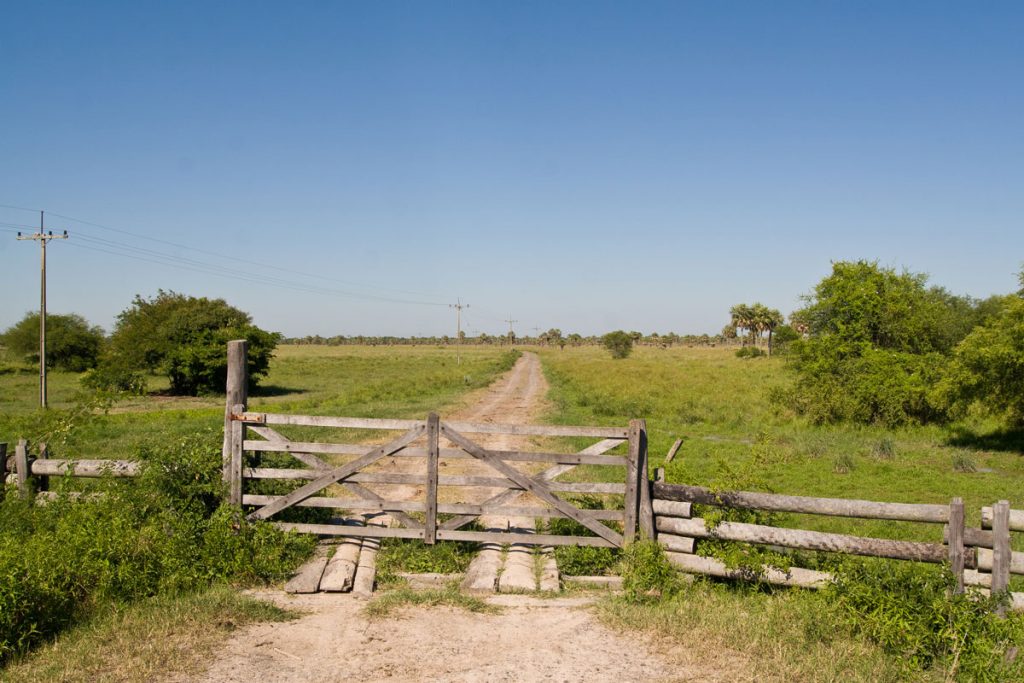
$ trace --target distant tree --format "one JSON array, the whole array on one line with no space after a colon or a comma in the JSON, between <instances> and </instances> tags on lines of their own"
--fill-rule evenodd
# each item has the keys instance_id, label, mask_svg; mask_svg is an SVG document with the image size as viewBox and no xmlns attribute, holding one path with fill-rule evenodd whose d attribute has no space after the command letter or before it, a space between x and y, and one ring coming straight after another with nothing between
<instances>
[{"instance_id":1,"label":"distant tree","mask_svg":"<svg viewBox=\"0 0 1024 683\"><path fill-rule=\"evenodd\" d=\"M601 339L602 344L611 354L614 359L623 359L629 356L632 350L634 339L631 334L621 330L617 330L604 335Z\"/></svg>"},{"instance_id":2,"label":"distant tree","mask_svg":"<svg viewBox=\"0 0 1024 683\"><path fill-rule=\"evenodd\" d=\"M99 326L90 326L82 316L75 314L48 314L46 320L46 357L47 367L77 372L82 372L95 366L104 342L104 332ZM0 335L0 342L16 354L24 356L28 362L39 364L40 317L38 313L27 313L23 319Z\"/></svg>"},{"instance_id":3,"label":"distant tree","mask_svg":"<svg viewBox=\"0 0 1024 683\"><path fill-rule=\"evenodd\" d=\"M569 344L573 346L579 346L583 344L584 340L580 334L576 333L570 333L567 338Z\"/></svg>"},{"instance_id":4,"label":"distant tree","mask_svg":"<svg viewBox=\"0 0 1024 683\"><path fill-rule=\"evenodd\" d=\"M763 335L764 331L768 333L767 346L768 357L772 355L772 340L775 329L784 323L784 317L781 312L776 309L772 309L760 303L756 303L751 306L752 316L752 322L759 336Z\"/></svg>"},{"instance_id":5,"label":"distant tree","mask_svg":"<svg viewBox=\"0 0 1024 683\"><path fill-rule=\"evenodd\" d=\"M255 385L266 374L273 351L280 338L278 334L264 331L253 325L249 315L219 299L198 298L161 290L150 300L137 295L131 306L120 314L99 374L112 384L118 384L119 375L136 373L141 370L167 375L173 393L190 395L223 391L227 376L226 343L234 339L246 339L248 343L248 367L250 384Z\"/></svg>"}]
</instances>

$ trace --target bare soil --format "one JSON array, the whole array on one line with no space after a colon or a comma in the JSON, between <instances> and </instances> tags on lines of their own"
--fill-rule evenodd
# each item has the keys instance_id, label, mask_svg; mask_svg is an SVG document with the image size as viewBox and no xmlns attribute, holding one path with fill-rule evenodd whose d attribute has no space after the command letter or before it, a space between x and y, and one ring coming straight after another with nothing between
<instances>
[{"instance_id":1,"label":"bare soil","mask_svg":"<svg viewBox=\"0 0 1024 683\"><path fill-rule=\"evenodd\" d=\"M289 595L279 590L257 591L257 596L306 614L293 622L254 625L238 632L224 647L205 673L192 679L217 683L259 681L269 683L364 681L615 681L656 681L707 680L715 678L668 661L635 636L616 633L597 621L586 606L595 598L575 596L548 599L524 595L493 595L486 599L501 608L497 614L479 614L446 607L407 607L389 617L370 619L364 613L365 602L348 594ZM528 353L521 357L513 369L483 392L473 405L452 416L465 420L526 424L540 415L547 387L537 356ZM512 441L487 443L492 448L513 447Z\"/></svg>"}]
</instances>

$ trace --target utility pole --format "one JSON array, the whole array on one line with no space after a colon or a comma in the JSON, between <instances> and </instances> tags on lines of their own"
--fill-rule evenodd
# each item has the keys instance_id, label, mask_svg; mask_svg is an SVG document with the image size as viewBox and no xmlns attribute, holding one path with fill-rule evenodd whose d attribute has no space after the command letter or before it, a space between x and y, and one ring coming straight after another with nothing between
<instances>
[{"instance_id":1,"label":"utility pole","mask_svg":"<svg viewBox=\"0 0 1024 683\"><path fill-rule=\"evenodd\" d=\"M68 239L68 234L66 230L61 235L54 235L52 231L48 233L44 231L44 212L40 210L40 228L37 234L23 236L21 232L17 233L17 240L32 240L39 241L41 248L41 288L40 311L40 405L44 410L47 406L46 346L46 245L49 240L56 239Z\"/></svg>"},{"instance_id":2,"label":"utility pole","mask_svg":"<svg viewBox=\"0 0 1024 683\"><path fill-rule=\"evenodd\" d=\"M461 298L457 298L457 304L450 304L449 307L456 309L457 313L457 365L461 365L461 310L464 308L470 308L469 304L461 304Z\"/></svg>"},{"instance_id":3,"label":"utility pole","mask_svg":"<svg viewBox=\"0 0 1024 683\"><path fill-rule=\"evenodd\" d=\"M510 344L514 336L513 324L520 321L512 319L510 313L510 318L504 321L509 324L509 338Z\"/></svg>"}]
</instances>

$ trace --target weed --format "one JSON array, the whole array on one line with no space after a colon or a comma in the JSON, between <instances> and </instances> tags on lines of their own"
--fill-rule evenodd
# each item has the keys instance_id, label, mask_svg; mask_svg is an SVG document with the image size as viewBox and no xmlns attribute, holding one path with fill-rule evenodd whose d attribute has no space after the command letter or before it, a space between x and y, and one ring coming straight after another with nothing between
<instances>
[{"instance_id":1,"label":"weed","mask_svg":"<svg viewBox=\"0 0 1024 683\"><path fill-rule=\"evenodd\" d=\"M952 467L955 472L964 473L973 473L979 470L974 456L970 451L962 450L957 450L952 457Z\"/></svg>"},{"instance_id":2,"label":"weed","mask_svg":"<svg viewBox=\"0 0 1024 683\"><path fill-rule=\"evenodd\" d=\"M851 455L843 453L834 457L832 461L832 471L836 474L849 474L854 470L855 466L854 458Z\"/></svg>"},{"instance_id":3,"label":"weed","mask_svg":"<svg viewBox=\"0 0 1024 683\"><path fill-rule=\"evenodd\" d=\"M452 582L442 589L426 590L417 590L404 586L385 591L369 603L364 610L369 618L382 618L390 615L396 610L404 607L415 606L429 607L442 605L459 608L473 613L495 613L499 611L498 607L490 604L479 598L461 593L457 583Z\"/></svg>"},{"instance_id":4,"label":"weed","mask_svg":"<svg viewBox=\"0 0 1024 683\"><path fill-rule=\"evenodd\" d=\"M639 603L671 597L680 591L684 585L679 572L670 563L661 545L653 540L635 541L624 548L620 565L624 594L628 600Z\"/></svg>"},{"instance_id":5,"label":"weed","mask_svg":"<svg viewBox=\"0 0 1024 683\"><path fill-rule=\"evenodd\" d=\"M871 453L873 457L882 460L893 460L896 454L896 448L894 440L889 436L885 436L874 443L871 448Z\"/></svg>"}]
</instances>

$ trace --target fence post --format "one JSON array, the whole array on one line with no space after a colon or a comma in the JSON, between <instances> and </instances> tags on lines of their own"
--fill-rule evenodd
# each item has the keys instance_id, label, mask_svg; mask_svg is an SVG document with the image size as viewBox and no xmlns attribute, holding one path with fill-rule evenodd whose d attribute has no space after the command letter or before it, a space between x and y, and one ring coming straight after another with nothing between
<instances>
[{"instance_id":1,"label":"fence post","mask_svg":"<svg viewBox=\"0 0 1024 683\"><path fill-rule=\"evenodd\" d=\"M241 405L240 413L246 411L248 392L247 355L247 340L236 340L228 342L227 349L227 370L226 395L222 457L223 478L226 483L231 481L232 450L231 445L232 411L235 406Z\"/></svg>"},{"instance_id":2,"label":"fence post","mask_svg":"<svg viewBox=\"0 0 1024 683\"><path fill-rule=\"evenodd\" d=\"M36 492L45 491L49 490L50 477L46 475L38 475L36 481ZM44 442L39 443L39 454L38 459L42 460L49 459L50 455L48 445Z\"/></svg>"},{"instance_id":3,"label":"fence post","mask_svg":"<svg viewBox=\"0 0 1024 683\"><path fill-rule=\"evenodd\" d=\"M652 495L652 483L649 476L647 435L646 422L643 418L640 422L640 450L638 462L638 487L639 491L638 510L638 523L643 538L653 540L655 536Z\"/></svg>"},{"instance_id":4,"label":"fence post","mask_svg":"<svg viewBox=\"0 0 1024 683\"><path fill-rule=\"evenodd\" d=\"M243 488L242 484L243 466L243 446L245 423L240 419L231 419L229 434L230 455L229 472L229 504L241 506L242 502ZM230 411L236 416L244 412L245 408L243 404L235 404Z\"/></svg>"},{"instance_id":5,"label":"fence post","mask_svg":"<svg viewBox=\"0 0 1024 683\"><path fill-rule=\"evenodd\" d=\"M950 505L948 529L949 527L948 539L949 559L952 572L956 582L954 590L954 594L960 594L964 592L964 577L965 559L964 554L965 516L963 498L957 497L952 499Z\"/></svg>"},{"instance_id":6,"label":"fence post","mask_svg":"<svg viewBox=\"0 0 1024 683\"><path fill-rule=\"evenodd\" d=\"M31 481L30 462L28 456L28 445L26 439L20 439L16 447L15 456L15 463L17 482L19 493L22 497L27 497L31 495Z\"/></svg>"},{"instance_id":7,"label":"fence post","mask_svg":"<svg viewBox=\"0 0 1024 683\"><path fill-rule=\"evenodd\" d=\"M7 474L8 470L7 465L7 450L8 444L5 442L0 442L0 501L2 501L5 494Z\"/></svg>"},{"instance_id":8,"label":"fence post","mask_svg":"<svg viewBox=\"0 0 1024 683\"><path fill-rule=\"evenodd\" d=\"M1008 589L1011 563L1009 516L1010 509L1008 501L1002 500L993 505L993 555L991 593L995 595ZM1005 614L1005 606L1000 606L996 612L1001 615Z\"/></svg>"},{"instance_id":9,"label":"fence post","mask_svg":"<svg viewBox=\"0 0 1024 683\"><path fill-rule=\"evenodd\" d=\"M637 533L637 518L639 507L638 470L641 446L641 428L639 420L630 420L628 434L628 446L624 503L623 535L625 544L631 543Z\"/></svg>"},{"instance_id":10,"label":"fence post","mask_svg":"<svg viewBox=\"0 0 1024 683\"><path fill-rule=\"evenodd\" d=\"M658 483L665 483L666 479L665 468L661 467L662 468L655 468L654 473L654 481Z\"/></svg>"},{"instance_id":11,"label":"fence post","mask_svg":"<svg viewBox=\"0 0 1024 683\"><path fill-rule=\"evenodd\" d=\"M425 502L426 516L424 527L424 544L434 544L436 540L437 514L438 459L439 455L439 416L435 413L429 413L427 420L427 461Z\"/></svg>"}]
</instances>

